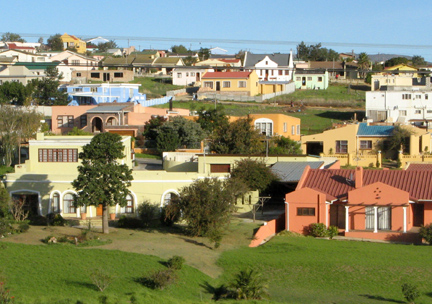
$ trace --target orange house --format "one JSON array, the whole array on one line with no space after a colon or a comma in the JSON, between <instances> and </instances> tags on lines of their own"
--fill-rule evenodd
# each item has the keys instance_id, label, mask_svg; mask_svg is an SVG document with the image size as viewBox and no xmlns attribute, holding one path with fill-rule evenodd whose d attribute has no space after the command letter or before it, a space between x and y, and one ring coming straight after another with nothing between
<instances>
[{"instance_id":1,"label":"orange house","mask_svg":"<svg viewBox=\"0 0 432 304\"><path fill-rule=\"evenodd\" d=\"M313 223L322 223L328 226L338 226L340 234L349 237L363 239L372 239L418 243L422 241L418 233L418 226L432 224L432 171L424 170L397 171L393 170L368 170L358 167L354 170L342 169L311 169L307 166L295 191L287 194L285 198L286 224L286 230L301 233L307 233L308 226Z\"/></svg>"}]
</instances>

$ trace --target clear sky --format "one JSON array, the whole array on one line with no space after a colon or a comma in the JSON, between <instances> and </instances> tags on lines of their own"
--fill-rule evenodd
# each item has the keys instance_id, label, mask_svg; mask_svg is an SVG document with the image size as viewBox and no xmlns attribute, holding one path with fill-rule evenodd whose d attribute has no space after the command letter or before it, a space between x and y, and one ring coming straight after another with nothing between
<instances>
[{"instance_id":1,"label":"clear sky","mask_svg":"<svg viewBox=\"0 0 432 304\"><path fill-rule=\"evenodd\" d=\"M324 47L332 48L339 52L365 52L369 54L386 53L394 53L406 55L420 55L432 63L432 44L430 31L432 27L432 0L409 1L403 0L366 0L356 1L316 0L270 0L266 1L248 0L225 0L211 1L185 0L181 1L165 0L161 1L131 0L116 1L108 0L39 1L16 0L13 10L4 10L0 19L0 32L20 33L27 41L36 41L41 36L46 38L55 33L66 33L86 38L100 36L114 39L120 46L127 46L129 37L129 44L141 49L152 48L167 49L176 44L182 44L193 49L219 46L233 53L241 49L246 49L256 53L287 52L302 41L311 44L321 42Z\"/></svg>"}]
</instances>

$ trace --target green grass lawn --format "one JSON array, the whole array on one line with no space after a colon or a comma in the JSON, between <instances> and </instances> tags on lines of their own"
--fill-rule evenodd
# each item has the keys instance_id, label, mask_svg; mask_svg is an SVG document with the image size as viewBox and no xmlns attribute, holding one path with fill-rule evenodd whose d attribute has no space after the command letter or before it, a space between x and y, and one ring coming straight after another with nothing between
<instances>
[{"instance_id":1,"label":"green grass lawn","mask_svg":"<svg viewBox=\"0 0 432 304\"><path fill-rule=\"evenodd\" d=\"M282 235L274 238L266 244L257 248L246 247L253 225L235 221L219 250L207 248L198 237L196 241L180 242L181 235L168 233L144 232L122 229L112 235L114 242L101 248L77 248L71 245L27 245L7 242L4 238L0 243L0 269L17 303L75 303L78 299L86 303L97 303L100 295L107 295L110 303L129 303L132 293L140 303L211 303L211 295L205 286L216 287L231 280L234 274L240 270L251 266L256 268L268 278L270 299L267 303L404 303L401 287L401 283L408 282L417 285L421 294L418 303L432 303L432 287L429 283L432 279L432 246L421 246L328 240ZM219 258L217 264L223 271L219 278L213 278L192 267L186 266L180 271L178 281L164 290L152 290L140 284L138 279L157 269L164 269L163 261L176 254L185 256L188 265L201 259L206 262L200 268L208 264L207 255ZM102 293L96 290L88 276L94 268L103 268L114 276L112 284ZM152 255L128 252L136 250L138 244L143 244ZM187 253L199 252L192 263ZM140 241L127 245L128 240ZM175 247L165 247L174 241ZM116 250L119 245L122 251Z\"/></svg>"},{"instance_id":2,"label":"green grass lawn","mask_svg":"<svg viewBox=\"0 0 432 304\"><path fill-rule=\"evenodd\" d=\"M147 98L156 98L161 97L165 95L167 91L181 89L185 87L180 86L172 85L171 81L167 82L162 79L157 79L149 77L135 77L135 79L129 83L136 83L141 84L139 91L147 94Z\"/></svg>"},{"instance_id":3,"label":"green grass lawn","mask_svg":"<svg viewBox=\"0 0 432 304\"><path fill-rule=\"evenodd\" d=\"M162 158L161 156L152 154L139 153L135 153L135 157L138 158L147 158L161 160Z\"/></svg>"},{"instance_id":4,"label":"green grass lawn","mask_svg":"<svg viewBox=\"0 0 432 304\"><path fill-rule=\"evenodd\" d=\"M0 166L0 176L5 175L3 174L14 172L14 168L12 167L4 166Z\"/></svg>"}]
</instances>

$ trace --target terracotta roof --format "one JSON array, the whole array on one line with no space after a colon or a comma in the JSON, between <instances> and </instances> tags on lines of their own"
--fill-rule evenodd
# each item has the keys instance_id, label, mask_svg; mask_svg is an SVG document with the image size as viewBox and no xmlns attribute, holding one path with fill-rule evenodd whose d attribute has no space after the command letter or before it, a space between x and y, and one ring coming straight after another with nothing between
<instances>
[{"instance_id":1,"label":"terracotta roof","mask_svg":"<svg viewBox=\"0 0 432 304\"><path fill-rule=\"evenodd\" d=\"M410 199L417 200L432 200L432 170L412 170L407 171L399 170L363 170L363 186L377 182L381 182L396 188L406 191L410 193ZM336 198L342 198L347 197L347 193L355 188L355 170L347 169L310 169L302 187L306 187L314 189Z\"/></svg>"},{"instance_id":2,"label":"terracotta roof","mask_svg":"<svg viewBox=\"0 0 432 304\"><path fill-rule=\"evenodd\" d=\"M8 48L14 50L33 50L36 48L32 47L18 46L14 43L8 43Z\"/></svg>"},{"instance_id":3,"label":"terracotta roof","mask_svg":"<svg viewBox=\"0 0 432 304\"><path fill-rule=\"evenodd\" d=\"M204 78L249 78L249 75L252 73L250 72L207 72L201 77Z\"/></svg>"},{"instance_id":4,"label":"terracotta roof","mask_svg":"<svg viewBox=\"0 0 432 304\"><path fill-rule=\"evenodd\" d=\"M427 171L431 170L432 172L432 164L420 163L413 163L409 164L408 168L405 169L408 171Z\"/></svg>"}]
</instances>

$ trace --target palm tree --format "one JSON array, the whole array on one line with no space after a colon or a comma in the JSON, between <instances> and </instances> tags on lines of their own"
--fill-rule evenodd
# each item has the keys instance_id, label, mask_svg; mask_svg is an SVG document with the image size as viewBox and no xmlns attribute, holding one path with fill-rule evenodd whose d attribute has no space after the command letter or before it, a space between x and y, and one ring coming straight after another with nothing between
<instances>
[{"instance_id":1,"label":"palm tree","mask_svg":"<svg viewBox=\"0 0 432 304\"><path fill-rule=\"evenodd\" d=\"M264 298L268 296L267 290L267 286L265 278L260 273L253 269L249 268L250 269L242 270L236 274L234 280L230 285L234 297L238 300L245 299L243 300L254 299L258 300Z\"/></svg>"},{"instance_id":2,"label":"palm tree","mask_svg":"<svg viewBox=\"0 0 432 304\"><path fill-rule=\"evenodd\" d=\"M364 79L365 75L365 70L369 70L370 64L370 60L368 56L365 52L363 52L359 54L358 61L358 66L361 70L362 72L362 76Z\"/></svg>"}]
</instances>

